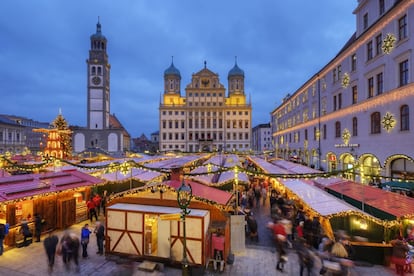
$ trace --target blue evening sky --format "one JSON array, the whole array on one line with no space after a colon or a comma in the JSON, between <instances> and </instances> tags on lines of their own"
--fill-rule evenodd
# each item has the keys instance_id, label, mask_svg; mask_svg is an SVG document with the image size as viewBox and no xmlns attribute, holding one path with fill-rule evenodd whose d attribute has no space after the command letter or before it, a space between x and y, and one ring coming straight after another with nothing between
<instances>
[{"instance_id":1,"label":"blue evening sky","mask_svg":"<svg viewBox=\"0 0 414 276\"><path fill-rule=\"evenodd\" d=\"M174 56L174 63L181 73L181 94L190 81L192 74L202 69L206 60L210 70L219 74L221 82L227 89L227 73L234 65L236 55L238 66L245 71L245 90L253 105L253 125L270 122L270 112L280 104L283 97L297 89L334 57L355 31L356 19L353 11L357 6L357 0L260 0L256 1L234 0L74 0L70 1L48 0L3 0L0 4L0 93L1 101L0 114L18 115L44 122L52 122L60 110L70 125L86 126L86 61L90 45L90 37L96 30L99 15L103 33L109 41L107 47L111 69L111 110L132 136L149 135L158 129L158 108L163 89L163 72L171 63L171 56Z\"/></svg>"}]
</instances>

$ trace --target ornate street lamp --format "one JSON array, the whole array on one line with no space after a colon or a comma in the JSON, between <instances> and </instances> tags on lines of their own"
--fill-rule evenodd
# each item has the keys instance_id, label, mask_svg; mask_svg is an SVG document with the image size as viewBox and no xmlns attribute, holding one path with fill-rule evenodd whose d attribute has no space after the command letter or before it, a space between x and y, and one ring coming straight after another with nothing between
<instances>
[{"instance_id":1,"label":"ornate street lamp","mask_svg":"<svg viewBox=\"0 0 414 276\"><path fill-rule=\"evenodd\" d=\"M189 275L189 267L187 259L186 248L186 216L191 212L186 208L189 206L192 196L192 189L190 185L185 185L184 179L183 177L181 185L178 190L177 193L177 201L180 208L182 210L181 217L183 224L183 248L182 269L182 275Z\"/></svg>"}]
</instances>

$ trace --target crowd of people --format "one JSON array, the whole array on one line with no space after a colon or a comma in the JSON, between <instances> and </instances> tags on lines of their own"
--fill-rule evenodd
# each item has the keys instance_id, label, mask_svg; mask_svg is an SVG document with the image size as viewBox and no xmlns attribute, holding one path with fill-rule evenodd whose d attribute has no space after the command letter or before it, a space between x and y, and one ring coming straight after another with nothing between
<instances>
[{"instance_id":1,"label":"crowd of people","mask_svg":"<svg viewBox=\"0 0 414 276\"><path fill-rule=\"evenodd\" d=\"M287 249L295 250L298 256L298 260L300 275L315 275L324 274L328 272L332 275L350 275L354 262L354 251L349 241L348 235L342 231L338 231L335 236L334 240L330 239L325 233L321 224L320 218L307 213L299 206L285 196L273 190L270 197L271 214L273 221L268 224L268 228L272 229L277 255L277 262L276 269L282 273L284 270L284 266L288 259Z\"/></svg>"},{"instance_id":2,"label":"crowd of people","mask_svg":"<svg viewBox=\"0 0 414 276\"><path fill-rule=\"evenodd\" d=\"M102 197L97 193L87 201L88 219L92 223L95 217L95 226L93 232L89 228L89 224L85 223L79 234L68 231L64 232L63 236L59 239L57 235L50 231L44 239L43 243L48 261L48 269L49 273L52 273L55 262L55 256L61 256L61 257L67 271L69 271L71 267L71 263L74 263L75 268L75 272L79 272L79 258L80 248L82 248L82 257L86 259L89 258L88 251L88 245L92 234L96 236L97 251L96 255L103 255L104 251L105 229L104 224L99 221L98 217L102 211L104 215L107 195L105 190ZM45 221L38 212L33 216L34 228L32 229L28 226L29 219L24 218L22 219L19 231L23 238L23 246L28 246L31 242L32 237L35 242L41 242L41 235ZM3 241L8 233L8 225L0 224L0 256L3 252Z\"/></svg>"},{"instance_id":3,"label":"crowd of people","mask_svg":"<svg viewBox=\"0 0 414 276\"><path fill-rule=\"evenodd\" d=\"M62 237L59 239L57 235L50 232L43 242L48 259L48 269L49 273L53 272L55 261L55 256L61 256L63 262L67 271L70 271L71 267L71 263L74 263L75 268L75 272L79 272L79 261L80 249L82 246L82 257L85 259L89 258L87 249L90 241L90 235L95 233L98 250L95 254L103 255L104 227L100 221L95 222L95 228L93 232L89 228L89 224L86 223L81 229L79 235L70 231L65 231Z\"/></svg>"}]
</instances>

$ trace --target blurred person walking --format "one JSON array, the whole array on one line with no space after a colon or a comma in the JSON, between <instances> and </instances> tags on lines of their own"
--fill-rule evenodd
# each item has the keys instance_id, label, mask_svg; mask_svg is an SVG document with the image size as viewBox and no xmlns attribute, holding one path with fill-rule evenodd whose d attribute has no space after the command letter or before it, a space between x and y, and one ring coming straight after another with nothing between
<instances>
[{"instance_id":1,"label":"blurred person walking","mask_svg":"<svg viewBox=\"0 0 414 276\"><path fill-rule=\"evenodd\" d=\"M58 237L50 232L48 236L48 237L45 238L43 243L47 255L48 261L48 270L49 274L52 273L54 265L57 245L59 241Z\"/></svg>"}]
</instances>

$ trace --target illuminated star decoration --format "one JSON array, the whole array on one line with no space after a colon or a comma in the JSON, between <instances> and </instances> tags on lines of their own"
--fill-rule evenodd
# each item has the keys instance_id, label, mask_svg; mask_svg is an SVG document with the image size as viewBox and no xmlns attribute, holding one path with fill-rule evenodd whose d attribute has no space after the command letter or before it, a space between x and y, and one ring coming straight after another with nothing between
<instances>
[{"instance_id":1,"label":"illuminated star decoration","mask_svg":"<svg viewBox=\"0 0 414 276\"><path fill-rule=\"evenodd\" d=\"M342 80L342 86L343 88L347 88L350 82L350 78L348 73L344 73Z\"/></svg>"},{"instance_id":2,"label":"illuminated star decoration","mask_svg":"<svg viewBox=\"0 0 414 276\"><path fill-rule=\"evenodd\" d=\"M394 117L391 113L387 112L383 118L382 121L383 128L388 132L389 132L393 129L396 124L396 121Z\"/></svg>"},{"instance_id":3,"label":"illuminated star decoration","mask_svg":"<svg viewBox=\"0 0 414 276\"><path fill-rule=\"evenodd\" d=\"M348 145L349 144L350 136L351 138L350 132L349 130L345 128L343 131L342 135L342 139L345 145Z\"/></svg>"},{"instance_id":4,"label":"illuminated star decoration","mask_svg":"<svg viewBox=\"0 0 414 276\"><path fill-rule=\"evenodd\" d=\"M390 54L392 51L394 47L396 41L396 37L392 34L390 33L384 38L383 42L382 49L385 54Z\"/></svg>"}]
</instances>

